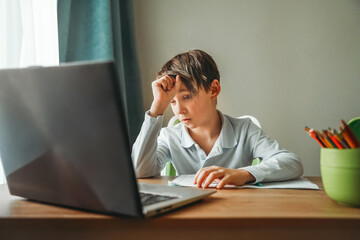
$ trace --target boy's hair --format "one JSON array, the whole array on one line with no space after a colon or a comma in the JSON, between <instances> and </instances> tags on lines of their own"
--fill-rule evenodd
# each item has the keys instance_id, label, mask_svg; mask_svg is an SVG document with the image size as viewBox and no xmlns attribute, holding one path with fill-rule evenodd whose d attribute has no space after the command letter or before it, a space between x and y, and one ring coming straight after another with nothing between
<instances>
[{"instance_id":1,"label":"boy's hair","mask_svg":"<svg viewBox=\"0 0 360 240\"><path fill-rule=\"evenodd\" d=\"M192 94L197 95L198 92L202 87L207 93L210 89L210 87L213 80L216 79L220 82L220 75L217 66L215 62L211 56L205 52L201 50L190 50L190 51L183 53L177 55L163 65L163 66L156 76L160 77L166 75L166 74L174 76L180 74L181 80Z\"/></svg>"}]
</instances>

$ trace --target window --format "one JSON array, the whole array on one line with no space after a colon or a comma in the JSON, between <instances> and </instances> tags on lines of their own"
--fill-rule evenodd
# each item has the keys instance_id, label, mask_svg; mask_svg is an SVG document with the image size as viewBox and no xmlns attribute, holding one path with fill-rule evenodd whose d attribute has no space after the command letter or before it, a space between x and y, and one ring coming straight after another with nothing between
<instances>
[{"instance_id":1,"label":"window","mask_svg":"<svg viewBox=\"0 0 360 240\"><path fill-rule=\"evenodd\" d=\"M0 0L0 68L14 68L38 65L46 66L59 64L58 41L57 18L57 0ZM0 184L5 182L2 165L0 160ZM1 148L0 150L0 158L1 156Z\"/></svg>"}]
</instances>

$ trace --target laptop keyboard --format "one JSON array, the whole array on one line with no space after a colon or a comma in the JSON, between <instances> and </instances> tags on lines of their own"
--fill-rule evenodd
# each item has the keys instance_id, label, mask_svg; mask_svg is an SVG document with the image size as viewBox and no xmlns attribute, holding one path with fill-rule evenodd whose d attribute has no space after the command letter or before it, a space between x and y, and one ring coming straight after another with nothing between
<instances>
[{"instance_id":1,"label":"laptop keyboard","mask_svg":"<svg viewBox=\"0 0 360 240\"><path fill-rule=\"evenodd\" d=\"M164 201L179 198L176 196L172 196L162 195L154 194L150 193L140 192L140 198L143 206L151 205L152 204L162 202Z\"/></svg>"}]
</instances>

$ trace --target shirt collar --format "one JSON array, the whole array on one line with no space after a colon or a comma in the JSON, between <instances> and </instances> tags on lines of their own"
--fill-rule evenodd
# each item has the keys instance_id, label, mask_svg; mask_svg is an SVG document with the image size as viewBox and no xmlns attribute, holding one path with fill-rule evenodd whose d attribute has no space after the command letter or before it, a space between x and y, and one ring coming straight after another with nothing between
<instances>
[{"instance_id":1,"label":"shirt collar","mask_svg":"<svg viewBox=\"0 0 360 240\"><path fill-rule=\"evenodd\" d=\"M222 114L219 110L218 112L222 121L222 128L219 137L220 142L220 146L223 148L231 148L237 145L238 142L237 141L234 129L232 124L227 116Z\"/></svg>"},{"instance_id":2,"label":"shirt collar","mask_svg":"<svg viewBox=\"0 0 360 240\"><path fill-rule=\"evenodd\" d=\"M189 133L187 128L186 127L183 123L179 123L181 124L181 143L182 147L187 148L189 148L196 143L194 141L191 137Z\"/></svg>"},{"instance_id":3,"label":"shirt collar","mask_svg":"<svg viewBox=\"0 0 360 240\"><path fill-rule=\"evenodd\" d=\"M231 148L237 145L237 141L233 127L228 118L225 114L224 116L218 109L218 113L221 119L222 123L222 128L217 141L219 141L219 145L223 148ZM184 124L180 123L182 125L181 128L181 143L182 147L186 148L190 148L192 145L196 144L189 134L188 130Z\"/></svg>"}]
</instances>

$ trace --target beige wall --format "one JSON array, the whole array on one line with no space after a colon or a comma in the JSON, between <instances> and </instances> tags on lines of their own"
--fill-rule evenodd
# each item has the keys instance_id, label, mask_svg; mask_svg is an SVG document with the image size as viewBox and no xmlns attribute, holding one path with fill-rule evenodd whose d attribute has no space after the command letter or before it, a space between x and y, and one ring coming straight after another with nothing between
<instances>
[{"instance_id":1,"label":"beige wall","mask_svg":"<svg viewBox=\"0 0 360 240\"><path fill-rule=\"evenodd\" d=\"M197 48L205 50L214 57L220 70L222 90L218 102L219 109L224 113L234 116L250 114L258 118L265 132L279 141L281 145L299 155L303 159L306 176L320 176L319 147L303 130L304 126L317 128L338 127L341 118L347 120L360 115L360 1L356 0L198 0L134 0L134 11L137 48L143 84L144 106L148 109L152 101L151 82L163 63L178 53Z\"/></svg>"}]
</instances>

